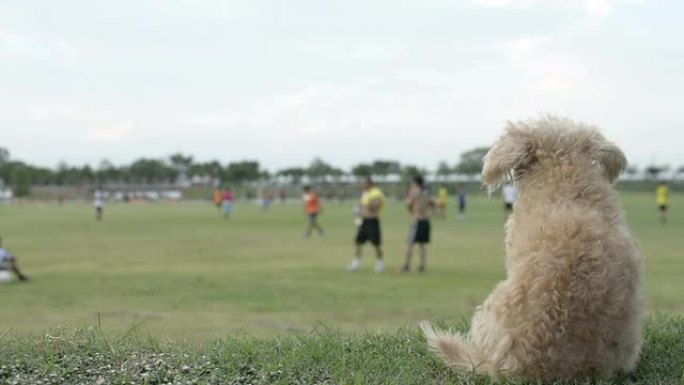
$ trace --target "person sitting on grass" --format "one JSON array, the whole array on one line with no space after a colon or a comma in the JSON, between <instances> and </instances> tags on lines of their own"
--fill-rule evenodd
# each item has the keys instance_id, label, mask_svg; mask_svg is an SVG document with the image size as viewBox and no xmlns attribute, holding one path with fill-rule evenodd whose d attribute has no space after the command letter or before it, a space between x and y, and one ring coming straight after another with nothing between
<instances>
[{"instance_id":1,"label":"person sitting on grass","mask_svg":"<svg viewBox=\"0 0 684 385\"><path fill-rule=\"evenodd\" d=\"M20 270L17 262L17 258L12 254L8 251L2 247L2 238L0 238L0 270L10 270L14 272L20 281L27 281L28 277L23 274Z\"/></svg>"}]
</instances>

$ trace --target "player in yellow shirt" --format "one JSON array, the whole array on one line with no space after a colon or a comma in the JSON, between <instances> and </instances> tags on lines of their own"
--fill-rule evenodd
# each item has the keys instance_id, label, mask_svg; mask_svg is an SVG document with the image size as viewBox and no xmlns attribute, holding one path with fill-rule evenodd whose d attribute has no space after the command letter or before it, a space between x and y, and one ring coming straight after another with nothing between
<instances>
[{"instance_id":1,"label":"player in yellow shirt","mask_svg":"<svg viewBox=\"0 0 684 385\"><path fill-rule=\"evenodd\" d=\"M661 182L656 190L656 202L661 213L661 223L666 225L667 221L666 213L669 203L668 190L666 182Z\"/></svg>"},{"instance_id":2,"label":"player in yellow shirt","mask_svg":"<svg viewBox=\"0 0 684 385\"><path fill-rule=\"evenodd\" d=\"M381 247L381 233L379 217L385 202L385 198L384 194L379 188L375 186L371 178L367 177L364 181L363 186L364 191L358 209L362 220L358 228L355 240L356 250L356 255L347 269L349 272L359 270L361 266L361 253L363 244L368 241L375 247L376 255L376 261L375 272L380 273L384 271L383 253Z\"/></svg>"},{"instance_id":3,"label":"player in yellow shirt","mask_svg":"<svg viewBox=\"0 0 684 385\"><path fill-rule=\"evenodd\" d=\"M446 186L442 186L438 189L437 200L437 204L436 217L444 219L446 216L446 208L448 203L449 197L448 190Z\"/></svg>"}]
</instances>

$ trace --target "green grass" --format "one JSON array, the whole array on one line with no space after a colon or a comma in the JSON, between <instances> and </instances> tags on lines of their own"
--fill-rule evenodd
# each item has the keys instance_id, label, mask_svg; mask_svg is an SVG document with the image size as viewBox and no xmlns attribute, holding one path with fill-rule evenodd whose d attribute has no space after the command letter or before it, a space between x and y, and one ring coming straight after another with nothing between
<instances>
[{"instance_id":1,"label":"green grass","mask_svg":"<svg viewBox=\"0 0 684 385\"><path fill-rule=\"evenodd\" d=\"M8 249L16 253L32 282L0 285L0 327L11 327L10 336L29 336L59 326L89 326L100 316L104 329L120 333L143 321L142 329L159 338L208 340L243 331L262 336L307 332L322 322L345 332L390 330L426 319L466 320L504 274L503 257L503 214L498 199L472 198L466 223L457 220L435 221L427 274L396 276L390 271L401 263L409 220L404 208L398 203L389 204L382 218L388 272L380 276L372 273L372 250L367 247L363 271L353 274L343 271L353 255L352 239L355 234L350 205L327 204L321 220L326 229L326 238L302 239L306 219L299 205L277 205L265 214L252 204L237 204L233 220L224 220L212 206L199 204L107 205L105 222L95 223L90 205L50 205L0 206L0 233ZM649 311L680 313L684 310L681 294L684 290L682 252L684 228L683 196L674 195L669 226L660 226L651 195L629 194L624 196L628 217L647 259L646 287Z\"/></svg>"},{"instance_id":2,"label":"green grass","mask_svg":"<svg viewBox=\"0 0 684 385\"><path fill-rule=\"evenodd\" d=\"M225 338L210 344L166 343L153 339L141 338L135 332L114 337L108 336L96 327L75 332L56 331L44 336L0 342L0 384L284 384L493 384L488 378L470 375L457 376L449 371L428 352L423 339L415 328L403 328L391 333L378 333L350 336L323 328L302 336L289 335L271 338L244 336ZM656 385L684 383L684 319L659 316L650 319L645 330L646 341L640 361L632 374L621 374L609 379L590 378L574 384L649 384Z\"/></svg>"},{"instance_id":3,"label":"green grass","mask_svg":"<svg viewBox=\"0 0 684 385\"><path fill-rule=\"evenodd\" d=\"M362 272L351 274L343 271L352 256L353 225L350 205L327 204L321 220L327 231L325 238L301 239L306 219L298 205L275 206L267 214L250 204L237 204L234 219L226 221L209 205L196 204L108 205L104 223L95 223L90 205L48 205L0 206L0 231L6 247L17 254L32 282L0 285L0 384L122 384L126 383L159 384L489 384L485 377L455 377L428 352L415 324L422 319L434 319L462 327L503 274L503 214L498 199L471 198L468 220L435 221L427 275L373 274L370 248ZM623 196L628 217L646 258L646 287L649 318L644 353L635 373L608 380L589 379L585 384L684 384L684 320L675 315L684 311L682 249L684 229L683 196L674 195L669 225L660 226L651 195L631 193ZM409 220L401 204L391 203L382 217L388 269L400 265Z\"/></svg>"}]
</instances>

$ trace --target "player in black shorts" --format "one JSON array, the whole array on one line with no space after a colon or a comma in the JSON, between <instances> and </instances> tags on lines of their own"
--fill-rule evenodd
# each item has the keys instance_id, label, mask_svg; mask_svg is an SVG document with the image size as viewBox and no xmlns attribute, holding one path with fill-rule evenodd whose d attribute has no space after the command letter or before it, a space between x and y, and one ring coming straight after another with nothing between
<instances>
[{"instance_id":1,"label":"player in black shorts","mask_svg":"<svg viewBox=\"0 0 684 385\"><path fill-rule=\"evenodd\" d=\"M359 205L357 209L362 219L359 225L355 239L355 248L356 254L347 270L351 272L359 270L361 266L361 254L363 244L369 241L374 246L376 254L376 261L375 272L380 273L384 271L384 266L383 255L381 247L381 234L379 216L383 206L385 198L383 193L379 188L375 187L371 178L367 178L364 182L364 191Z\"/></svg>"},{"instance_id":2,"label":"player in black shorts","mask_svg":"<svg viewBox=\"0 0 684 385\"><path fill-rule=\"evenodd\" d=\"M429 193L425 186L424 179L420 176L415 176L411 184L406 202L407 207L413 218L409 233L405 264L396 271L399 273L405 273L410 271L410 266L414 247L417 243L420 251L420 265L418 271L425 272L427 252L426 247L430 240L431 227L429 218L431 213L435 209L436 205L434 200L430 198Z\"/></svg>"},{"instance_id":3,"label":"player in black shorts","mask_svg":"<svg viewBox=\"0 0 684 385\"><path fill-rule=\"evenodd\" d=\"M367 242L369 242L377 248L381 246L381 233L379 219L377 218L364 218L362 221L360 226L356 235L355 242L358 245L362 245Z\"/></svg>"}]
</instances>

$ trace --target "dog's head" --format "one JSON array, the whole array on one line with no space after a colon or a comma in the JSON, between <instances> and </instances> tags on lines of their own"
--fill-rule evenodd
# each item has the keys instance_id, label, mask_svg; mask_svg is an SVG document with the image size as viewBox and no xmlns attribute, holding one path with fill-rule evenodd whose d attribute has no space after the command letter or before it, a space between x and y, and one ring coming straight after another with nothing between
<instances>
[{"instance_id":1,"label":"dog's head","mask_svg":"<svg viewBox=\"0 0 684 385\"><path fill-rule=\"evenodd\" d=\"M545 116L541 118L524 122L508 122L505 133L496 141L486 155L482 175L483 183L493 190L508 179L521 180L533 170L542 166L555 167L562 163L571 159L581 159L587 167L600 169L607 182L614 183L626 166L627 162L624 153L614 144L606 140L596 127L553 116Z\"/></svg>"}]
</instances>

